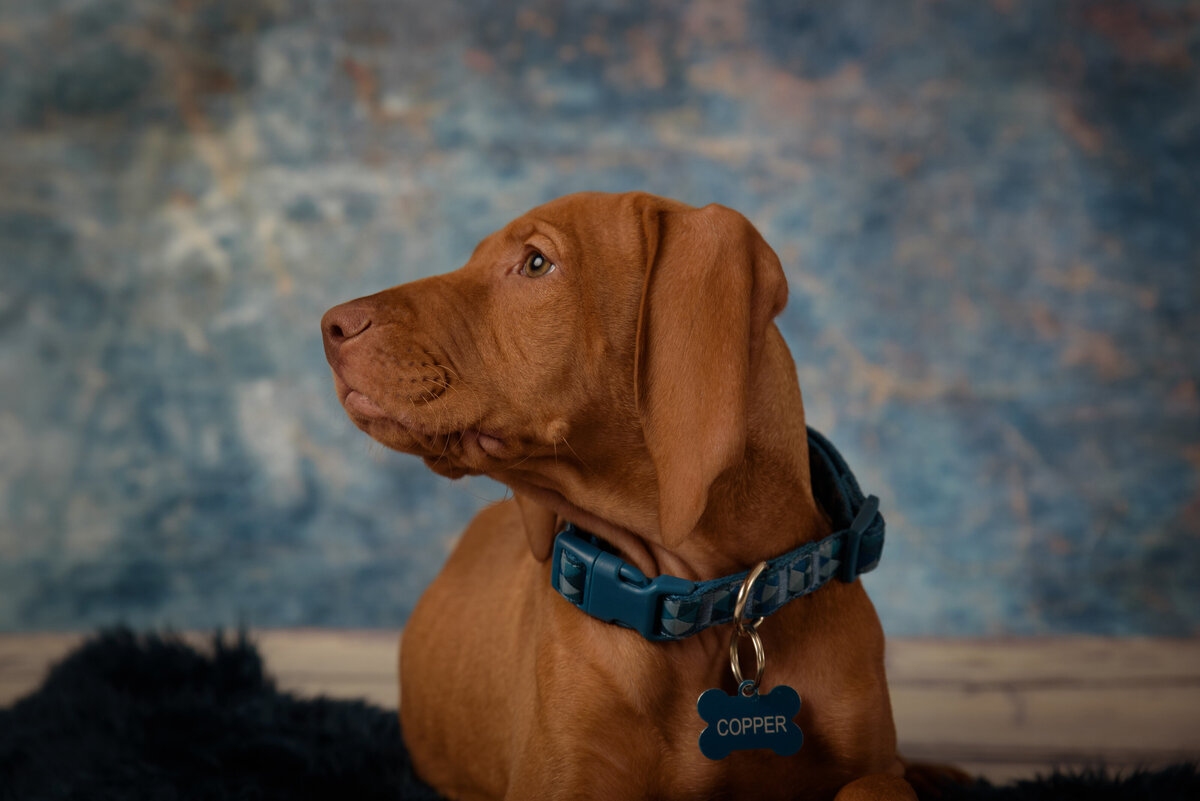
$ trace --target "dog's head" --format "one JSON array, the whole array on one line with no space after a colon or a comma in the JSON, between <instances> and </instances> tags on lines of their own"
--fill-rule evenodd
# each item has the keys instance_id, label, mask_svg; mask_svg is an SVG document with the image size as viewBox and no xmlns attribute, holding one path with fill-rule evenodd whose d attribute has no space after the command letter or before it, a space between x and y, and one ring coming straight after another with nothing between
<instances>
[{"instance_id":1,"label":"dog's head","mask_svg":"<svg viewBox=\"0 0 1200 801\"><path fill-rule=\"evenodd\" d=\"M786 286L777 257L742 214L714 205L699 209L641 193L618 195L588 193L566 196L528 212L482 241L463 268L333 307L322 319L325 349L343 407L360 428L388 447L422 456L428 466L442 475L489 474L517 492L529 527L538 507L586 526L607 523L670 546L689 534L703 513L712 481L744 455L750 378L772 319L786 303ZM530 534L534 553L543 558L549 551L549 536Z\"/></svg>"}]
</instances>

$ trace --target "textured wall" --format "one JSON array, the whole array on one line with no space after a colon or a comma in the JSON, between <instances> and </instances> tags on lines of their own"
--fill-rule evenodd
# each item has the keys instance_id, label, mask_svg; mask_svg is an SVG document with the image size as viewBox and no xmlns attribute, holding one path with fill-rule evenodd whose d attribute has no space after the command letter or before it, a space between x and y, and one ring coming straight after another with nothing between
<instances>
[{"instance_id":1,"label":"textured wall","mask_svg":"<svg viewBox=\"0 0 1200 801\"><path fill-rule=\"evenodd\" d=\"M882 568L866 581L892 633L956 635L1059 632L1192 634L1200 630L1200 277L1200 5L1194 2L1058 2L1022 0L528 4L523 11L497 2L55 2L0 4L0 630L103 624L400 625L472 511L504 491L486 480L451 483L365 440L335 404L318 337L318 316L332 303L462 264L478 239L528 207L568 191L644 189L698 204L717 201L746 212L782 256L793 291L780 324L795 353L811 419L841 446L866 488L882 496L891 532Z\"/></svg>"}]
</instances>

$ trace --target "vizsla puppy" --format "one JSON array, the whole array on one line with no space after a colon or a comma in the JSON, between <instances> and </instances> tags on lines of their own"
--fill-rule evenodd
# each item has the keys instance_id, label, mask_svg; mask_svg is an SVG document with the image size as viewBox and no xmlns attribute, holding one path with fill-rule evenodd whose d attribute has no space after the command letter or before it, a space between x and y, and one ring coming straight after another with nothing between
<instances>
[{"instance_id":1,"label":"vizsla puppy","mask_svg":"<svg viewBox=\"0 0 1200 801\"><path fill-rule=\"evenodd\" d=\"M334 307L322 319L326 352L343 407L360 428L388 447L420 456L441 475L487 474L511 487L513 497L478 514L408 622L401 655L401 720L417 772L441 792L454 799L906 799L914 797L899 758L884 669L884 638L876 613L855 574L878 556L883 524L873 509L831 508L813 497L815 484L830 493L841 461L815 433L811 444L793 362L773 319L786 303L786 282L776 255L745 217L719 205L697 208L644 194L587 194L563 197L526 213L483 241L463 268ZM718 687L726 703L740 696L730 665L731 635L741 626L741 663L753 677L752 620L767 615L757 630L768 662L761 691L787 684L802 698L799 713L725 716L710 735L696 708L700 693ZM789 757L758 747L710 760L697 745L702 730L719 751L745 747L755 737L800 737L804 744ZM689 587L723 579L720 597L687 607ZM667 593L641 608L644 577L661 577ZM731 591L745 585L750 599L741 624L733 622ZM815 545L855 517L856 535ZM768 560L767 579L746 581L749 568ZM775 608L781 587L808 593ZM572 524L555 554L556 533Z\"/></svg>"}]
</instances>

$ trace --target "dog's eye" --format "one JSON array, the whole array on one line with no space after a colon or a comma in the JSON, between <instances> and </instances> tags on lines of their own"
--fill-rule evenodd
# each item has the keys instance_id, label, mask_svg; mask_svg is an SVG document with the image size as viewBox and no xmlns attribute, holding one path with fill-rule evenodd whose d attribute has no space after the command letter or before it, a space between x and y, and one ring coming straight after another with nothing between
<instances>
[{"instance_id":1,"label":"dog's eye","mask_svg":"<svg viewBox=\"0 0 1200 801\"><path fill-rule=\"evenodd\" d=\"M533 278L542 277L552 272L556 269L556 265L548 260L544 255L536 251L532 251L525 259L520 269L521 274Z\"/></svg>"}]
</instances>

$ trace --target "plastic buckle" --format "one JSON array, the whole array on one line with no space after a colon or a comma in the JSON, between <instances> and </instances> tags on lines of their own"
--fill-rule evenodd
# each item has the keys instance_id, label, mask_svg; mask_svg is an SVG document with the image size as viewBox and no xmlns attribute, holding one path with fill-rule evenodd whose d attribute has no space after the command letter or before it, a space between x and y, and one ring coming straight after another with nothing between
<instances>
[{"instance_id":1,"label":"plastic buckle","mask_svg":"<svg viewBox=\"0 0 1200 801\"><path fill-rule=\"evenodd\" d=\"M851 583L856 580L858 573L858 564L860 548L863 535L873 522L878 512L879 500L876 496L872 495L867 497L847 532L843 544L843 554L838 576L842 582Z\"/></svg>"},{"instance_id":2,"label":"plastic buckle","mask_svg":"<svg viewBox=\"0 0 1200 801\"><path fill-rule=\"evenodd\" d=\"M570 526L556 537L552 559L555 566L559 565L564 550L586 567L582 601L576 605L592 617L636 630L645 638L653 640L668 639L656 629L660 618L660 601L664 596L689 594L697 588L693 582L669 575L662 575L650 580L638 569L575 534L574 527ZM552 586L559 591L559 571L556 567L552 572Z\"/></svg>"}]
</instances>

